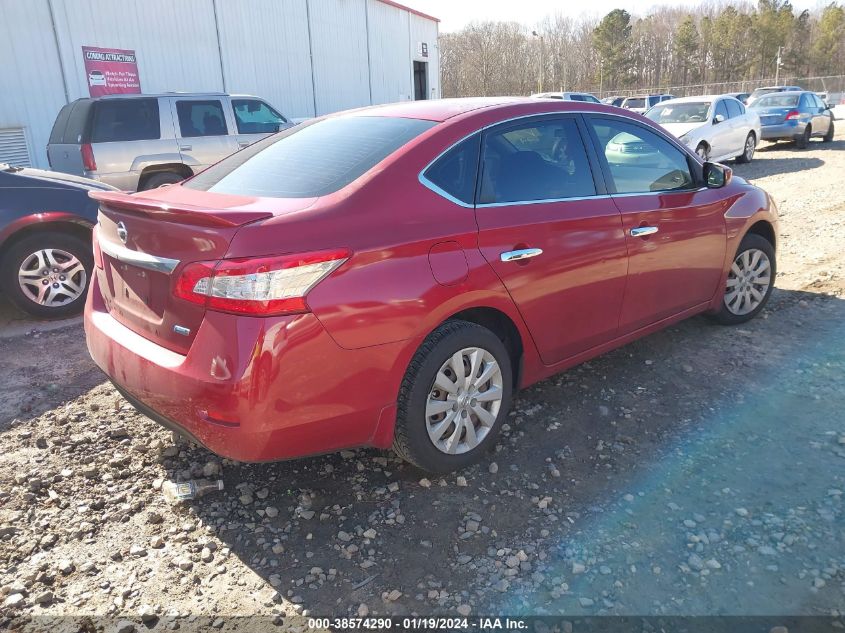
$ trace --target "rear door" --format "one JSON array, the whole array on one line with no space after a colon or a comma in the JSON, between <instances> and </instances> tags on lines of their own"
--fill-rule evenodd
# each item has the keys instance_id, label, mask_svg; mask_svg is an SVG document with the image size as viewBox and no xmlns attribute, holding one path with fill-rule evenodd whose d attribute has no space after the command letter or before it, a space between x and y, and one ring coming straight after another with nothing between
<instances>
[{"instance_id":1,"label":"rear door","mask_svg":"<svg viewBox=\"0 0 845 633\"><path fill-rule=\"evenodd\" d=\"M813 132L822 135L828 132L831 118L823 101L816 94L808 93L805 95L812 106L813 118Z\"/></svg>"},{"instance_id":2,"label":"rear door","mask_svg":"<svg viewBox=\"0 0 845 633\"><path fill-rule=\"evenodd\" d=\"M476 199L479 249L507 288L528 327L544 363L552 364L610 340L616 335L625 282L627 263L626 247L620 214L605 193L594 155L591 159L583 141L582 124L578 115L556 115L521 119L486 130L483 136L481 176Z\"/></svg>"},{"instance_id":3,"label":"rear door","mask_svg":"<svg viewBox=\"0 0 845 633\"><path fill-rule=\"evenodd\" d=\"M47 149L49 165L53 170L81 176L85 174L81 152L81 145L85 140L89 126L90 115L93 102L89 99L79 99L63 107L59 113L52 129Z\"/></svg>"},{"instance_id":4,"label":"rear door","mask_svg":"<svg viewBox=\"0 0 845 633\"><path fill-rule=\"evenodd\" d=\"M232 98L231 102L237 134L237 143L239 150L269 135L290 127L290 123L279 113L265 102L254 98Z\"/></svg>"},{"instance_id":5,"label":"rear door","mask_svg":"<svg viewBox=\"0 0 845 633\"><path fill-rule=\"evenodd\" d=\"M172 102L172 113L174 118L178 148L183 162L191 167L196 173L215 163L238 149L234 134L235 130L230 128L229 119L224 108L224 100L219 97L173 97Z\"/></svg>"},{"instance_id":6,"label":"rear door","mask_svg":"<svg viewBox=\"0 0 845 633\"><path fill-rule=\"evenodd\" d=\"M730 203L720 191L701 188L691 168L691 158L669 139L648 128L633 121L611 116L589 115L587 119L612 198L621 213L628 253L628 275L620 321L621 336L711 300L718 288L723 268L726 246L725 214ZM637 138L636 155L605 149L612 140L621 135Z\"/></svg>"}]
</instances>

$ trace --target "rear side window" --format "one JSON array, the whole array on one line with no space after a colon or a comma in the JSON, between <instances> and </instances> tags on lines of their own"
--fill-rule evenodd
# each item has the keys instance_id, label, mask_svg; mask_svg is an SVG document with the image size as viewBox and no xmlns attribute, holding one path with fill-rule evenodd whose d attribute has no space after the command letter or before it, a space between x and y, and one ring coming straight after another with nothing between
<instances>
[{"instance_id":1,"label":"rear side window","mask_svg":"<svg viewBox=\"0 0 845 633\"><path fill-rule=\"evenodd\" d=\"M487 132L484 143L481 189L479 203L510 203L561 199L596 195L595 186L585 148L574 118L559 118L525 123Z\"/></svg>"},{"instance_id":2,"label":"rear side window","mask_svg":"<svg viewBox=\"0 0 845 633\"><path fill-rule=\"evenodd\" d=\"M90 139L92 143L109 142L120 142L156 139L160 138L159 108L157 99L117 99L98 101L95 105Z\"/></svg>"},{"instance_id":3,"label":"rear side window","mask_svg":"<svg viewBox=\"0 0 845 633\"><path fill-rule=\"evenodd\" d=\"M61 142L65 144L77 144L83 142L90 129L89 120L93 104L92 100L77 100L71 104L72 108L68 117L66 126L65 126Z\"/></svg>"},{"instance_id":4,"label":"rear side window","mask_svg":"<svg viewBox=\"0 0 845 633\"><path fill-rule=\"evenodd\" d=\"M404 118L361 116L348 116L320 120L310 124L299 125L260 141L228 157L185 183L185 187L212 192L262 197L297 198L323 196L336 191L355 180L395 151L437 123L432 121Z\"/></svg>"},{"instance_id":5,"label":"rear side window","mask_svg":"<svg viewBox=\"0 0 845 633\"><path fill-rule=\"evenodd\" d=\"M185 138L208 136L226 136L228 132L224 111L220 100L187 100L176 102L177 113L181 136Z\"/></svg>"},{"instance_id":6,"label":"rear side window","mask_svg":"<svg viewBox=\"0 0 845 633\"><path fill-rule=\"evenodd\" d=\"M727 99L723 101L725 102L727 109L729 118L739 117L743 114L744 110L741 104L737 101L731 99Z\"/></svg>"},{"instance_id":7,"label":"rear side window","mask_svg":"<svg viewBox=\"0 0 845 633\"><path fill-rule=\"evenodd\" d=\"M59 111L50 134L49 141L50 144L61 144L63 141L63 137L73 106L73 104L67 104Z\"/></svg>"},{"instance_id":8,"label":"rear side window","mask_svg":"<svg viewBox=\"0 0 845 633\"><path fill-rule=\"evenodd\" d=\"M477 177L480 142L480 134L475 134L456 145L442 156L423 173L424 177L431 183L459 201L468 204L473 204Z\"/></svg>"}]
</instances>

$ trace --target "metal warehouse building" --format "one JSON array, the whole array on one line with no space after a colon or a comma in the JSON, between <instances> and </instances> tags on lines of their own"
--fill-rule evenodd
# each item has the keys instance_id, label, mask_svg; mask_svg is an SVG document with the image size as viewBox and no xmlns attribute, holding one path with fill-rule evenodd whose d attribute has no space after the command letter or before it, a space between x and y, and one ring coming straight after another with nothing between
<instances>
[{"instance_id":1,"label":"metal warehouse building","mask_svg":"<svg viewBox=\"0 0 845 633\"><path fill-rule=\"evenodd\" d=\"M141 93L217 91L260 95L290 118L309 117L365 105L440 96L437 19L387 0L0 0L0 162L47 168L46 147L53 122L62 105L89 94L90 77L82 47L132 51Z\"/></svg>"}]
</instances>

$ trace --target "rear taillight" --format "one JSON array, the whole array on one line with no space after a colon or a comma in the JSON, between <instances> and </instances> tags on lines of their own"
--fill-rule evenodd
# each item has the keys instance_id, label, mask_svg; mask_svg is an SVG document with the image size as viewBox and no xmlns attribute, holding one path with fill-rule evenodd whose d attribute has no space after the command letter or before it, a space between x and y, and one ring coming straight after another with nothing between
<instances>
[{"instance_id":1,"label":"rear taillight","mask_svg":"<svg viewBox=\"0 0 845 633\"><path fill-rule=\"evenodd\" d=\"M83 143L81 146L81 153L83 166L86 171L96 171L97 168L92 146L90 143Z\"/></svg>"},{"instance_id":2,"label":"rear taillight","mask_svg":"<svg viewBox=\"0 0 845 633\"><path fill-rule=\"evenodd\" d=\"M800 111L794 110L792 111L791 111L785 116L785 120L790 120L799 119L801 115Z\"/></svg>"},{"instance_id":3,"label":"rear taillight","mask_svg":"<svg viewBox=\"0 0 845 633\"><path fill-rule=\"evenodd\" d=\"M104 269L104 264L103 257L101 248L99 243L98 230L96 225L92 232L92 237L93 257L95 266L99 269Z\"/></svg>"},{"instance_id":4,"label":"rear taillight","mask_svg":"<svg viewBox=\"0 0 845 633\"><path fill-rule=\"evenodd\" d=\"M185 266L175 283L174 295L189 302L205 305L210 310L262 316L308 312L306 296L311 289L335 270L349 258L350 252L346 249L298 254L256 258L230 259L192 263Z\"/></svg>"}]
</instances>

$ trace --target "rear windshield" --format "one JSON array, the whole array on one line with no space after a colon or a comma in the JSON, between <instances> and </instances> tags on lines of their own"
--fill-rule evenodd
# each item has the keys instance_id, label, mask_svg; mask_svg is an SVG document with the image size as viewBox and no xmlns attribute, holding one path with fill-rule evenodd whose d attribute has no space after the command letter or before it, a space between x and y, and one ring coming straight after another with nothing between
<instances>
[{"instance_id":1,"label":"rear windshield","mask_svg":"<svg viewBox=\"0 0 845 633\"><path fill-rule=\"evenodd\" d=\"M798 105L800 94L790 95L773 94L768 96L763 97L754 103L752 107L757 108L780 107L794 107Z\"/></svg>"},{"instance_id":2,"label":"rear windshield","mask_svg":"<svg viewBox=\"0 0 845 633\"><path fill-rule=\"evenodd\" d=\"M96 103L91 134L91 143L108 142L119 142L156 139L160 139L160 127L158 98L133 98L131 99L103 100Z\"/></svg>"},{"instance_id":3,"label":"rear windshield","mask_svg":"<svg viewBox=\"0 0 845 633\"><path fill-rule=\"evenodd\" d=\"M436 123L420 119L363 116L349 116L341 118L331 118L295 127L258 142L211 167L185 183L184 187L211 192L261 197L296 198L323 196L336 191L355 180L382 160Z\"/></svg>"}]
</instances>

